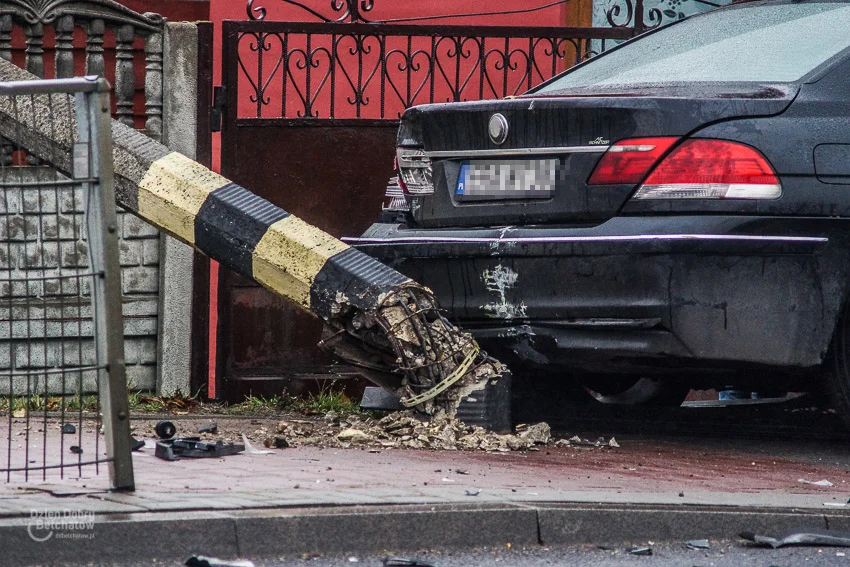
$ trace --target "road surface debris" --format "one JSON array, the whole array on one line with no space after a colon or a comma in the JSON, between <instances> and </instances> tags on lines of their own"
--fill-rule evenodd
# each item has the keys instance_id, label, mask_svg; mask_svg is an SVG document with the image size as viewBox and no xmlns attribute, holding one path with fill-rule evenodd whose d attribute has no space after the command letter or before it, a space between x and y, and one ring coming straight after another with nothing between
<instances>
[{"instance_id":1,"label":"road surface debris","mask_svg":"<svg viewBox=\"0 0 850 567\"><path fill-rule=\"evenodd\" d=\"M781 534L776 538L757 534L750 532L744 532L739 535L743 539L764 546L768 546L774 549L789 546L817 546L850 547L850 532L846 532L826 530L789 530Z\"/></svg>"}]
</instances>

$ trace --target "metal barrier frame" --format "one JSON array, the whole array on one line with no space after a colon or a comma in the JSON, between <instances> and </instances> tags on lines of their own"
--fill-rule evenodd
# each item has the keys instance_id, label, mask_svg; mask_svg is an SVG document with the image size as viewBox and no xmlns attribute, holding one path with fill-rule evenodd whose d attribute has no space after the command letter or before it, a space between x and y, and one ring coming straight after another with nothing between
<instances>
[{"instance_id":1,"label":"metal barrier frame","mask_svg":"<svg viewBox=\"0 0 850 567\"><path fill-rule=\"evenodd\" d=\"M120 269L118 247L118 229L114 188L110 103L110 85L104 78L92 77L0 83L0 96L45 95L60 93L74 94L77 125L76 140L72 149L73 178L88 195L90 206L85 215L86 229L92 272L98 275L92 279L91 295L98 373L99 397L111 490L134 490L134 482L129 421L129 408L124 359L123 332L114 332L123 328Z\"/></svg>"}]
</instances>

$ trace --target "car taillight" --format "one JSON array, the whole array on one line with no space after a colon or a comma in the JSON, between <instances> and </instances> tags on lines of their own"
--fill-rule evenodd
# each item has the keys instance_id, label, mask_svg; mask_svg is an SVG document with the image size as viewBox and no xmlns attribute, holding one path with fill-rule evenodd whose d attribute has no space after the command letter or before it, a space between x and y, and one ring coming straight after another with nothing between
<instances>
[{"instance_id":1,"label":"car taillight","mask_svg":"<svg viewBox=\"0 0 850 567\"><path fill-rule=\"evenodd\" d=\"M383 204L382 211L397 212L407 212L410 210L410 206L406 199L405 195L398 182L398 178L394 176L389 181L385 194L388 201Z\"/></svg>"},{"instance_id":2,"label":"car taillight","mask_svg":"<svg viewBox=\"0 0 850 567\"><path fill-rule=\"evenodd\" d=\"M686 141L670 153L653 171L635 194L634 199L776 199L782 195L781 184L773 168L766 158L756 149L738 142L708 139L693 139Z\"/></svg>"},{"instance_id":3,"label":"car taillight","mask_svg":"<svg viewBox=\"0 0 850 567\"><path fill-rule=\"evenodd\" d=\"M407 193L414 196L419 195L433 194L434 188L432 177L432 162L422 149L397 148L396 162L400 187Z\"/></svg>"},{"instance_id":4,"label":"car taillight","mask_svg":"<svg viewBox=\"0 0 850 567\"><path fill-rule=\"evenodd\" d=\"M589 185L602 185L635 184L640 183L662 155L680 138L673 137L654 137L652 138L639 138L622 140L611 146L598 163L588 182Z\"/></svg>"}]
</instances>

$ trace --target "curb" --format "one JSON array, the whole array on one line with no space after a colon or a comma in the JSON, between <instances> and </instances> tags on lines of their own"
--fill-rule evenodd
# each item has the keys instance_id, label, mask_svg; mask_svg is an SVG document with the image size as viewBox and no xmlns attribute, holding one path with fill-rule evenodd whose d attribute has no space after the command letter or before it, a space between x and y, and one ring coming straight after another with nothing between
<instances>
[{"instance_id":1,"label":"curb","mask_svg":"<svg viewBox=\"0 0 850 567\"><path fill-rule=\"evenodd\" d=\"M416 505L291 508L201 512L106 514L96 517L93 529L80 532L86 539L55 537L36 543L28 534L29 517L0 520L0 540L4 545L0 565L51 565L128 563L136 561L183 561L193 554L229 558L261 558L310 554L399 552L426 549L466 549L486 547L593 544L644 544L648 541L673 542L694 539L731 539L742 531L773 533L795 528L850 530L850 515L797 509L770 509L738 507L628 505L567 505L563 504L515 505Z\"/></svg>"}]
</instances>

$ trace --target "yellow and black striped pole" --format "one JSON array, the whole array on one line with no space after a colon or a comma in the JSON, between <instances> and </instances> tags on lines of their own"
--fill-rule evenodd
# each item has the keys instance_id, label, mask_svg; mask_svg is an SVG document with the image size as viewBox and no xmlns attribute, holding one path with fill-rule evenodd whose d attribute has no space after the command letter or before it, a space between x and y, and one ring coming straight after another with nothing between
<instances>
[{"instance_id":1,"label":"yellow and black striped pole","mask_svg":"<svg viewBox=\"0 0 850 567\"><path fill-rule=\"evenodd\" d=\"M153 161L138 183L136 213L149 222L165 230L236 272L253 279L269 289L326 319L338 314L341 298L345 298L344 302L363 310L376 307L380 296L410 282L408 278L368 256L179 153L170 152Z\"/></svg>"},{"instance_id":2,"label":"yellow and black striped pole","mask_svg":"<svg viewBox=\"0 0 850 567\"><path fill-rule=\"evenodd\" d=\"M325 320L333 328L328 343L341 356L366 368L373 380L406 396L409 405L431 404L438 395L449 402L442 407L455 408L462 394L478 388L501 375L503 366L481 354L474 340L439 315L438 307L430 292L405 276L190 159L114 120L112 126L115 185L118 204L164 231ZM51 101L51 95L38 95L0 101L0 134L63 172L70 172L76 124L74 112L56 113L53 105L68 103L63 96ZM0 58L0 81L35 80L34 76ZM455 395L445 392L456 385Z\"/></svg>"}]
</instances>

